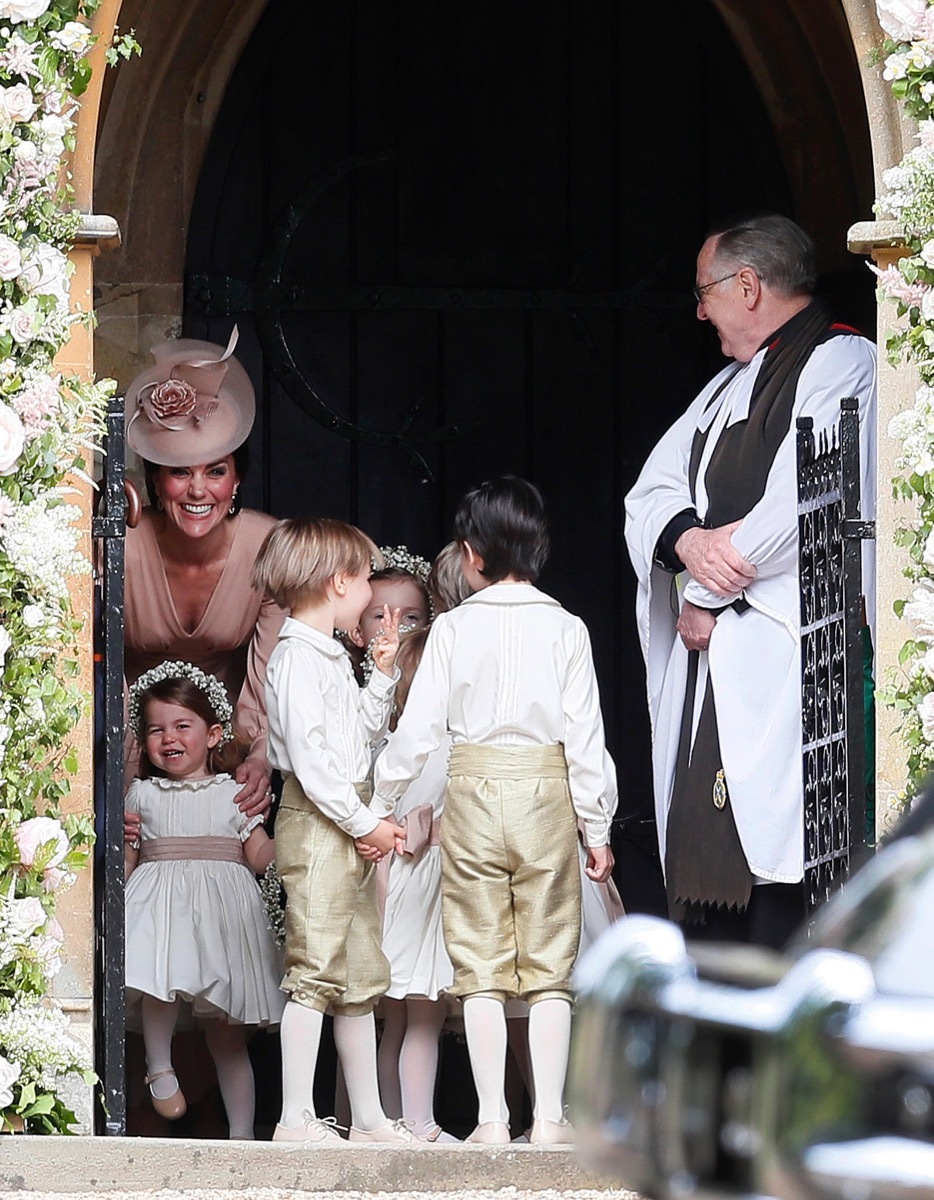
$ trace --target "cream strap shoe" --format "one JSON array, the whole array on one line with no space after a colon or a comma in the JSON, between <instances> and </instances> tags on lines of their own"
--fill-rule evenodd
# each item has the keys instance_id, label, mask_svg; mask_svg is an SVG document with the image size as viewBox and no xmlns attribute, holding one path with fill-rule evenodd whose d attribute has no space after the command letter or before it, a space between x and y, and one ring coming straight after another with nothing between
<instances>
[{"instance_id":1,"label":"cream strap shoe","mask_svg":"<svg viewBox=\"0 0 934 1200\"><path fill-rule=\"evenodd\" d=\"M335 1117L319 1118L308 1110L302 1110L303 1125L288 1127L277 1124L272 1137L273 1142L297 1142L316 1145L327 1144L328 1146L343 1145L344 1141L340 1131L345 1127L339 1126Z\"/></svg>"},{"instance_id":2,"label":"cream strap shoe","mask_svg":"<svg viewBox=\"0 0 934 1200\"><path fill-rule=\"evenodd\" d=\"M495 1121L479 1124L465 1140L467 1143L474 1144L497 1145L506 1145L512 1143L508 1123Z\"/></svg>"},{"instance_id":3,"label":"cream strap shoe","mask_svg":"<svg viewBox=\"0 0 934 1200\"><path fill-rule=\"evenodd\" d=\"M575 1133L573 1127L569 1121L562 1119L561 1121L539 1120L534 1120L529 1135L529 1142L534 1145L572 1145L575 1140Z\"/></svg>"},{"instance_id":4,"label":"cream strap shoe","mask_svg":"<svg viewBox=\"0 0 934 1200\"><path fill-rule=\"evenodd\" d=\"M412 1132L409 1122L401 1118L390 1121L374 1130L362 1130L351 1126L348 1137L349 1142L359 1144L388 1144L405 1145L414 1148L421 1147L425 1143Z\"/></svg>"}]
</instances>

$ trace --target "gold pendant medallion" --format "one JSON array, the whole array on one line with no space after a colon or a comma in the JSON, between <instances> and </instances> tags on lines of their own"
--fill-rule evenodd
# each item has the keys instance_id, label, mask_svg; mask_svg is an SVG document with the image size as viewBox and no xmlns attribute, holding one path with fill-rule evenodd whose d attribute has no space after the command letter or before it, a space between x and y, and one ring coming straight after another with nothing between
<instances>
[{"instance_id":1,"label":"gold pendant medallion","mask_svg":"<svg viewBox=\"0 0 934 1200\"><path fill-rule=\"evenodd\" d=\"M721 769L717 771L712 790L712 800L715 807L719 810L723 810L727 802L727 789L724 776L724 771Z\"/></svg>"}]
</instances>

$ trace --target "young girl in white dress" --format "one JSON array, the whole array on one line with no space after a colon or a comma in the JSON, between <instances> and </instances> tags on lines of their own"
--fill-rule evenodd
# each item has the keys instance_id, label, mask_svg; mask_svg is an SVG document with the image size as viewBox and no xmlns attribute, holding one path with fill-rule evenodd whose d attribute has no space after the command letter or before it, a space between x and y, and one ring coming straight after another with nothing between
<instances>
[{"instance_id":1,"label":"young girl in white dress","mask_svg":"<svg viewBox=\"0 0 934 1200\"><path fill-rule=\"evenodd\" d=\"M254 1079L247 1048L247 1027L278 1025L285 1000L278 986L281 970L256 878L274 858L275 845L262 828L262 817L246 818L233 800L240 786L229 774L218 771L223 765L223 748L232 740L230 703L221 681L188 663L168 662L142 675L130 690L129 720L141 744L140 778L133 781L126 796L126 810L140 813L140 840L126 845L126 979L128 1003L140 1003L150 1093L155 1110L167 1120L181 1118L187 1106L171 1062L172 1039L184 1001L203 1023L207 1044L215 1064L232 1139L252 1139L255 1103Z\"/></svg>"},{"instance_id":2,"label":"young girl in white dress","mask_svg":"<svg viewBox=\"0 0 934 1200\"><path fill-rule=\"evenodd\" d=\"M390 963L392 983L379 1008L384 1021L379 1049L380 1088L388 1111L406 1120L417 1137L432 1142L457 1142L456 1138L442 1130L434 1115L434 1093L438 1067L440 1037L449 1006L442 992L453 982L453 968L445 947L441 926L441 871L439 833L446 787L449 745L445 744L429 761L422 775L408 790L396 808L396 821L406 829L406 844L379 866L386 884L383 926L383 950ZM429 564L400 547L390 552L396 588L407 573L409 591L424 597L424 618L413 608L408 620L416 628L402 639L396 662L403 676L396 688L396 712L400 714L425 643L429 615L457 605L470 591L459 568L459 553L454 577L446 572L450 555L443 552L429 572ZM394 594L386 602L398 605L403 598Z\"/></svg>"}]
</instances>

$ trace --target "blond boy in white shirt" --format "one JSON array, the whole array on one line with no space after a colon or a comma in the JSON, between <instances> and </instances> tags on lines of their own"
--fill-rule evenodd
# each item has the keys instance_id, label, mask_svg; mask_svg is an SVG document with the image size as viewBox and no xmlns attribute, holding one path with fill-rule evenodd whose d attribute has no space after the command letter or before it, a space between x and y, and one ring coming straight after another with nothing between
<instances>
[{"instance_id":1,"label":"blond boy in white shirt","mask_svg":"<svg viewBox=\"0 0 934 1200\"><path fill-rule=\"evenodd\" d=\"M333 1119L316 1117L313 1083L325 1010L334 1013L334 1035L353 1117L348 1141L418 1144L404 1124L387 1120L378 1093L373 1007L391 981L382 951L374 866L356 852L353 839L364 836L374 846L388 852L404 831L367 808L371 747L388 726L395 683L399 611L384 613L383 633L373 643L374 672L366 689L357 687L346 650L334 639L334 627L353 628L371 598L369 579L375 546L359 529L334 519L283 520L269 532L256 560L252 582L292 614L284 622L265 674L270 760L285 780L276 826L277 866L287 894L284 990L290 994L282 1019L283 1109L272 1140L324 1145L343 1144Z\"/></svg>"},{"instance_id":2,"label":"blond boy in white shirt","mask_svg":"<svg viewBox=\"0 0 934 1200\"><path fill-rule=\"evenodd\" d=\"M539 491L526 481L508 476L489 481L464 496L456 515L454 532L463 552L463 573L476 592L455 609L436 618L397 730L376 766L373 811L388 814L448 731L453 739L447 798L441 832L443 929L456 976L450 993L463 998L468 1049L479 1101L478 1126L467 1140L498 1145L510 1141L504 1085L506 1038L505 1000L518 996L529 1001L529 1046L535 1096L531 1141L540 1144L567 1143L573 1134L562 1112L571 1014L570 978L581 935L577 821L582 820L588 852L587 874L596 881L608 880L614 862L608 842L616 781L609 779L599 698L588 633L582 622L533 586L549 550L544 508ZM357 841L363 854L372 838Z\"/></svg>"}]
</instances>

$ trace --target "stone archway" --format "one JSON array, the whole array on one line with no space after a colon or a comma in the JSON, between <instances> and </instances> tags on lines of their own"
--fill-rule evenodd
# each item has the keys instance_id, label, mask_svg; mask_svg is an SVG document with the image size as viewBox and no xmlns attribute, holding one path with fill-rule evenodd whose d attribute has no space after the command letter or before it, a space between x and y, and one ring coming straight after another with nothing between
<instances>
[{"instance_id":1,"label":"stone archway","mask_svg":"<svg viewBox=\"0 0 934 1200\"><path fill-rule=\"evenodd\" d=\"M133 375L150 344L180 329L185 246L189 216L201 165L228 82L268 0L208 0L196 6L184 0L166 0L155 6L140 0L105 0L96 23L106 36L119 18L122 28L135 27L144 56L98 78L83 104L74 177L83 211L101 211L119 220L124 244L93 263L99 327L95 350L97 372L125 381ZM855 211L869 218L881 171L900 159L911 138L879 70L866 64L869 51L881 41L873 0L776 0L751 6L747 0L711 0L756 79L768 109L801 219L829 249L831 263L845 262L848 251L839 222L840 211ZM89 1012L92 945L88 900L80 897L79 911L69 930L72 944L82 944L82 975L74 993ZM93 246L77 248L76 294L88 296L91 288ZM910 383L882 369L882 410L892 411ZM75 364L91 367L91 348L77 334L69 350ZM862 253L875 252L880 235L867 228L852 245ZM881 546L891 546L895 514L883 508ZM881 642L884 666L896 634ZM885 569L894 580L899 570L894 561ZM879 474L889 476L883 455Z\"/></svg>"},{"instance_id":2,"label":"stone archway","mask_svg":"<svg viewBox=\"0 0 934 1200\"><path fill-rule=\"evenodd\" d=\"M104 80L97 145L96 198L97 207L118 219L124 245L97 265L98 357L102 370L123 379L132 374L149 343L178 329L182 306L181 286L188 217L204 153L230 76L268 0L213 0L194 6L175 0L152 6L141 0L125 0L118 7L123 28L134 27L145 50L141 60L122 65ZM901 134L898 115L877 70L866 66L867 53L880 39L872 0L789 0L752 6L742 0L713 0L713 5L755 77L772 122L798 215L827 253L829 268L846 264L846 250L840 227L840 212L870 216L877 173L900 156Z\"/></svg>"}]
</instances>

